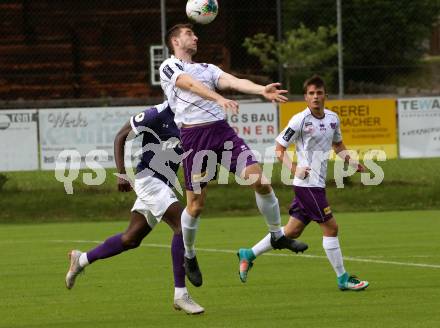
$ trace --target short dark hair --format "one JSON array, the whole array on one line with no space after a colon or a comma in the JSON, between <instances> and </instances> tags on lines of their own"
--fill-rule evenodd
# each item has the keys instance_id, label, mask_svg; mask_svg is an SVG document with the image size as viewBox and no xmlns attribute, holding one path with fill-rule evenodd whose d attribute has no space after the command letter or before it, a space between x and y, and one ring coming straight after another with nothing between
<instances>
[{"instance_id":1,"label":"short dark hair","mask_svg":"<svg viewBox=\"0 0 440 328\"><path fill-rule=\"evenodd\" d=\"M175 53L174 52L173 46L171 40L173 37L177 37L180 33L181 29L186 28L193 30L193 25L189 23L181 23L173 26L167 31L166 38L166 43L168 48L171 53Z\"/></svg>"},{"instance_id":2,"label":"short dark hair","mask_svg":"<svg viewBox=\"0 0 440 328\"><path fill-rule=\"evenodd\" d=\"M313 75L313 76L306 80L303 85L303 93L306 94L308 86L313 85L314 85L317 87L323 87L325 92L326 92L326 86L324 80L318 75Z\"/></svg>"}]
</instances>

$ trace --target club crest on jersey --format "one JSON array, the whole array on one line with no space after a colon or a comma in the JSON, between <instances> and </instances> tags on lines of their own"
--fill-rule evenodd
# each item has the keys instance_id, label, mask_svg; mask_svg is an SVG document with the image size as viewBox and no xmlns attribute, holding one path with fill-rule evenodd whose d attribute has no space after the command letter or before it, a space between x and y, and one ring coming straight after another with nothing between
<instances>
[{"instance_id":1,"label":"club crest on jersey","mask_svg":"<svg viewBox=\"0 0 440 328\"><path fill-rule=\"evenodd\" d=\"M289 127L288 127L285 133L284 134L283 139L286 141L290 141L290 139L291 139L295 132L294 130Z\"/></svg>"},{"instance_id":2,"label":"club crest on jersey","mask_svg":"<svg viewBox=\"0 0 440 328\"><path fill-rule=\"evenodd\" d=\"M330 127L333 129L336 129L336 123L330 123Z\"/></svg>"}]
</instances>

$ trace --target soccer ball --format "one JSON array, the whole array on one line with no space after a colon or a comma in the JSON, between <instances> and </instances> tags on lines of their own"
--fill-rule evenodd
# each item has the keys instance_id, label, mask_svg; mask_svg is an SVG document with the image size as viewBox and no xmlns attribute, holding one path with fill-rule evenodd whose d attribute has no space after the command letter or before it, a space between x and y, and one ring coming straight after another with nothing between
<instances>
[{"instance_id":1,"label":"soccer ball","mask_svg":"<svg viewBox=\"0 0 440 328\"><path fill-rule=\"evenodd\" d=\"M203 24L209 24L214 20L218 13L218 4L217 0L188 0L186 6L186 13L188 18L196 23Z\"/></svg>"}]
</instances>

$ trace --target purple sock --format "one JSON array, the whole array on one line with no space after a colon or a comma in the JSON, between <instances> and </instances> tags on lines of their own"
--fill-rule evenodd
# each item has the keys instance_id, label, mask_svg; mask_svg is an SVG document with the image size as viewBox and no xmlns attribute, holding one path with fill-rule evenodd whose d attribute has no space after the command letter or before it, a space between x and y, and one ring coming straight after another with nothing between
<instances>
[{"instance_id":1,"label":"purple sock","mask_svg":"<svg viewBox=\"0 0 440 328\"><path fill-rule=\"evenodd\" d=\"M123 246L121 238L122 234L117 234L105 240L105 242L101 244L87 253L87 258L89 263L93 263L95 261L99 259L103 259L114 256L119 254L125 250Z\"/></svg>"},{"instance_id":2,"label":"purple sock","mask_svg":"<svg viewBox=\"0 0 440 328\"><path fill-rule=\"evenodd\" d=\"M174 283L175 287L185 287L185 282L184 259L184 247L183 238L182 234L174 234L171 245L171 251L173 266L174 279Z\"/></svg>"}]
</instances>

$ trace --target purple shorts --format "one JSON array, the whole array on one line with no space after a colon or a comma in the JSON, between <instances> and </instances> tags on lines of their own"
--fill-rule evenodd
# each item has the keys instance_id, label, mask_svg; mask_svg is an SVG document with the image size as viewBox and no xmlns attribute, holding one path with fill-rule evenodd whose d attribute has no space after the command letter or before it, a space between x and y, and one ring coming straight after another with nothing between
<instances>
[{"instance_id":1,"label":"purple shorts","mask_svg":"<svg viewBox=\"0 0 440 328\"><path fill-rule=\"evenodd\" d=\"M183 160L183 164L186 189L191 191L198 190L206 186L209 181L216 179L217 173L217 164L220 164L233 173L240 174L248 166L258 162L250 149L246 144L235 132L226 121L222 120L210 124L199 126L180 129L182 146L185 153L192 150Z\"/></svg>"},{"instance_id":2,"label":"purple shorts","mask_svg":"<svg viewBox=\"0 0 440 328\"><path fill-rule=\"evenodd\" d=\"M325 222L332 218L332 213L326 197L325 188L313 187L304 187L294 186L295 197L289 209L289 215L302 221L305 225L309 224L312 220L321 223Z\"/></svg>"}]
</instances>

